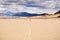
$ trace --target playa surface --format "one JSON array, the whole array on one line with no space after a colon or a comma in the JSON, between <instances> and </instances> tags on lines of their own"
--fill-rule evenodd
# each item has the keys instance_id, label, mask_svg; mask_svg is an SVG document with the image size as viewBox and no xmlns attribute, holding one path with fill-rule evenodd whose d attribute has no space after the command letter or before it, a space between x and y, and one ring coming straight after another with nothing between
<instances>
[{"instance_id":1,"label":"playa surface","mask_svg":"<svg viewBox=\"0 0 60 40\"><path fill-rule=\"evenodd\" d=\"M31 19L25 18L27 19L0 19L0 40L60 40L60 18L46 19Z\"/></svg>"}]
</instances>

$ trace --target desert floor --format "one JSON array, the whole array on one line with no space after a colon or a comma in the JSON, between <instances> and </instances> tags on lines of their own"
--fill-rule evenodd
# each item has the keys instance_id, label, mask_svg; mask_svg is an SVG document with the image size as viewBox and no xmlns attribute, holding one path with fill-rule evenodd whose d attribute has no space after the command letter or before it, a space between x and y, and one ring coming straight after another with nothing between
<instances>
[{"instance_id":1,"label":"desert floor","mask_svg":"<svg viewBox=\"0 0 60 40\"><path fill-rule=\"evenodd\" d=\"M60 40L60 18L48 19L30 19L26 18L28 19L0 19L0 40Z\"/></svg>"}]
</instances>

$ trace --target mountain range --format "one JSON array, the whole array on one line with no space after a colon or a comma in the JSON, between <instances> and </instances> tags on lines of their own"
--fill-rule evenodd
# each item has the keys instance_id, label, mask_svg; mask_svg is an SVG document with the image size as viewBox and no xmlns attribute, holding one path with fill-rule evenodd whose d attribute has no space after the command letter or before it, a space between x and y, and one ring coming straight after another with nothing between
<instances>
[{"instance_id":1,"label":"mountain range","mask_svg":"<svg viewBox=\"0 0 60 40\"><path fill-rule=\"evenodd\" d=\"M13 13L11 12L7 12L5 13L0 13L0 16L11 16L22 17L27 17L38 16L42 16L49 15L51 14L46 13L42 13L40 14L34 13L22 12ZM53 14L52 15L60 14L60 10L55 13Z\"/></svg>"},{"instance_id":2,"label":"mountain range","mask_svg":"<svg viewBox=\"0 0 60 40\"><path fill-rule=\"evenodd\" d=\"M37 14L36 12L35 14L26 12L20 12L16 13L9 12L5 13L0 13L0 16L14 16L25 17L29 17L36 16L40 16L49 15L47 13Z\"/></svg>"}]
</instances>

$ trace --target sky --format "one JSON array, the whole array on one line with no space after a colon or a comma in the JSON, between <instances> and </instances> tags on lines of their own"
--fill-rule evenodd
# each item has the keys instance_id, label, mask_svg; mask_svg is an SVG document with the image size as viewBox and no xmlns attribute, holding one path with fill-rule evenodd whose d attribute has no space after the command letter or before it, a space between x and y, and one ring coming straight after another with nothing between
<instances>
[{"instance_id":1,"label":"sky","mask_svg":"<svg viewBox=\"0 0 60 40\"><path fill-rule=\"evenodd\" d=\"M47 1L60 1L60 0L0 0L1 3L6 2L4 3L8 2L12 2L13 1L17 3L18 2L19 4L19 2L23 3L24 2L28 2L32 1L38 3L44 2Z\"/></svg>"},{"instance_id":2,"label":"sky","mask_svg":"<svg viewBox=\"0 0 60 40\"><path fill-rule=\"evenodd\" d=\"M28 4L29 3L34 4L31 2L33 2L38 5L42 5L41 6L43 5L44 6L49 4L50 6L52 3L53 6L58 4L59 6L60 4L60 0L0 0L0 4L10 4L14 3L19 4Z\"/></svg>"},{"instance_id":3,"label":"sky","mask_svg":"<svg viewBox=\"0 0 60 40\"><path fill-rule=\"evenodd\" d=\"M52 13L50 14L57 12L59 9L60 11L60 0L0 0L0 13L4 12L8 12L9 11L15 13L20 12L24 12L35 13L39 13L37 14L42 13ZM9 5L6 5L7 4ZM51 12L51 10L52 10L52 11Z\"/></svg>"}]
</instances>

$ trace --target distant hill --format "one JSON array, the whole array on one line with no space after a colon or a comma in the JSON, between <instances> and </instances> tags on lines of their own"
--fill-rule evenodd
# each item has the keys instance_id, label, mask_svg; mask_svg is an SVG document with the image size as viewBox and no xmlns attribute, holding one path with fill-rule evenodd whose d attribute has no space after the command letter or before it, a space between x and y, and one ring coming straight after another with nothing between
<instances>
[{"instance_id":1,"label":"distant hill","mask_svg":"<svg viewBox=\"0 0 60 40\"><path fill-rule=\"evenodd\" d=\"M60 14L60 10L55 13L56 14Z\"/></svg>"},{"instance_id":2,"label":"distant hill","mask_svg":"<svg viewBox=\"0 0 60 40\"><path fill-rule=\"evenodd\" d=\"M23 17L27 17L38 16L42 16L49 15L47 13L37 14L36 12L35 14L26 12L19 12L15 13L9 12L5 12L7 13L0 13L0 16L16 16Z\"/></svg>"},{"instance_id":3,"label":"distant hill","mask_svg":"<svg viewBox=\"0 0 60 40\"><path fill-rule=\"evenodd\" d=\"M27 17L38 16L44 16L49 14L46 13L39 14L35 13L37 14L32 14L25 12L20 12L13 15L14 16L18 16Z\"/></svg>"},{"instance_id":4,"label":"distant hill","mask_svg":"<svg viewBox=\"0 0 60 40\"><path fill-rule=\"evenodd\" d=\"M27 17L36 16L40 16L37 14L32 14L25 12L20 12L16 13L12 16L18 16Z\"/></svg>"},{"instance_id":5,"label":"distant hill","mask_svg":"<svg viewBox=\"0 0 60 40\"><path fill-rule=\"evenodd\" d=\"M58 11L55 13L54 12L55 15L59 14L59 16L56 17L60 18L60 14L60 10Z\"/></svg>"}]
</instances>

